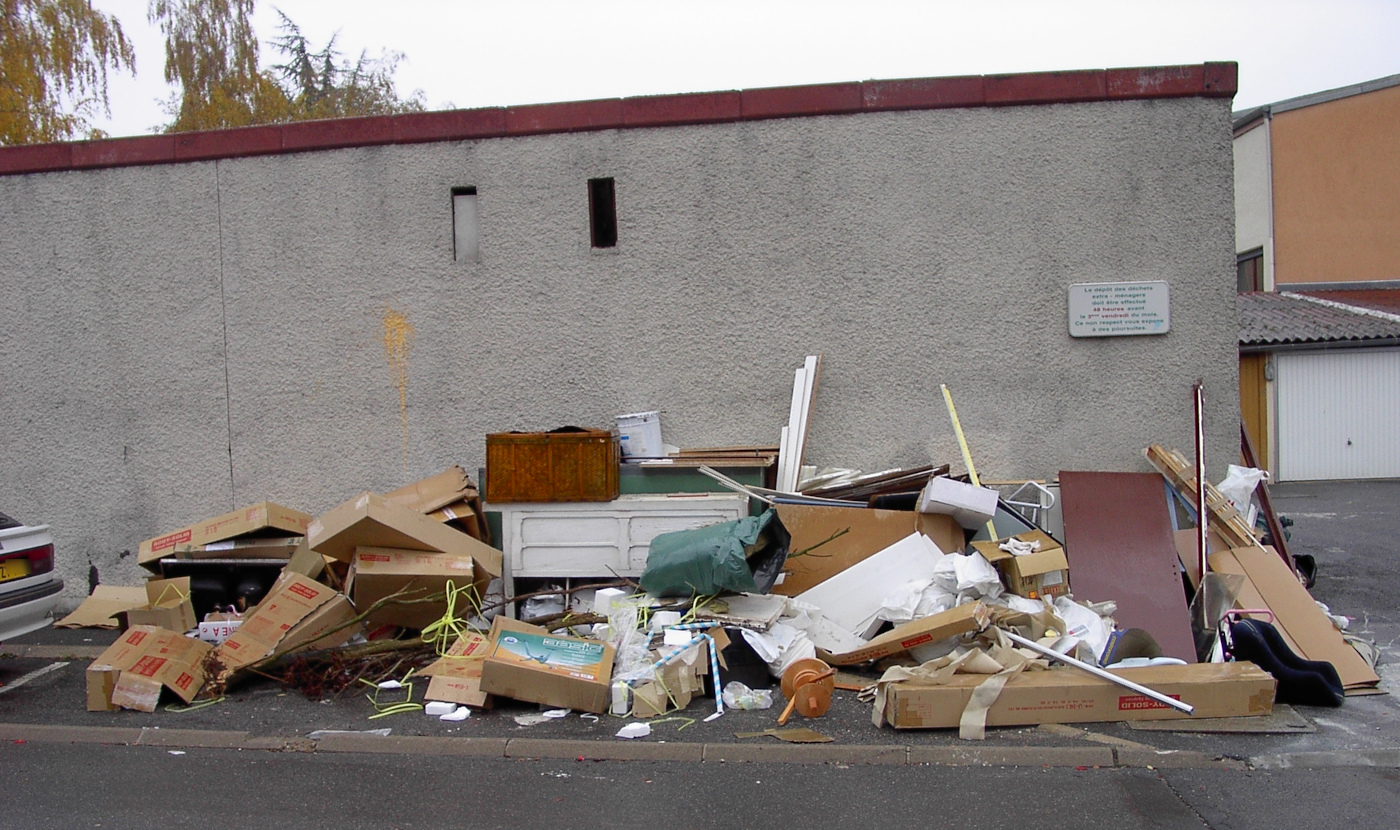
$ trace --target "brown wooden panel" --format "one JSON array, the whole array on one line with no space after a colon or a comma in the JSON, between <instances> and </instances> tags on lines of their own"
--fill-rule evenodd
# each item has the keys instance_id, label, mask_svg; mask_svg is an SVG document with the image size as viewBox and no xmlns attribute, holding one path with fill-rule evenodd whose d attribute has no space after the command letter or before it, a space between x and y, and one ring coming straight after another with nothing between
<instances>
[{"instance_id":1,"label":"brown wooden panel","mask_svg":"<svg viewBox=\"0 0 1400 830\"><path fill-rule=\"evenodd\" d=\"M1195 649L1169 514L1164 479L1156 473L1060 472L1060 484L1066 552L1074 598L1083 601L1117 601L1116 620L1121 628L1135 627L1145 629L1159 642L1165 654L1195 663Z\"/></svg>"}]
</instances>

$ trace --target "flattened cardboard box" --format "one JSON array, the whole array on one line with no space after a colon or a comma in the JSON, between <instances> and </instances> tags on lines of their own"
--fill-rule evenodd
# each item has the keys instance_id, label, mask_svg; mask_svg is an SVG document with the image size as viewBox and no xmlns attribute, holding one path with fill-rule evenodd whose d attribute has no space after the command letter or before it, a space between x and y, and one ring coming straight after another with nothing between
<instances>
[{"instance_id":1,"label":"flattened cardboard box","mask_svg":"<svg viewBox=\"0 0 1400 830\"><path fill-rule=\"evenodd\" d=\"M775 594L794 597L894 544L916 530L930 537L942 552L960 552L965 546L965 532L951 516L904 511L835 506L785 505L777 506L778 516L791 535L790 551L797 555L790 555L784 566L780 581L771 591Z\"/></svg>"},{"instance_id":2,"label":"flattened cardboard box","mask_svg":"<svg viewBox=\"0 0 1400 830\"><path fill-rule=\"evenodd\" d=\"M1278 555L1272 548L1236 548L1209 556L1210 569L1224 573L1245 575L1247 581L1236 601L1236 608L1267 608L1273 612L1275 625L1293 650L1305 659L1329 662L1334 666L1345 689L1351 694L1379 685L1379 678L1367 663L1343 637Z\"/></svg>"},{"instance_id":3,"label":"flattened cardboard box","mask_svg":"<svg viewBox=\"0 0 1400 830\"><path fill-rule=\"evenodd\" d=\"M232 539L202 544L179 544L168 556L180 559L289 559L295 552L305 537L297 536Z\"/></svg>"},{"instance_id":4,"label":"flattened cardboard box","mask_svg":"<svg viewBox=\"0 0 1400 830\"><path fill-rule=\"evenodd\" d=\"M445 506L476 495L475 489L466 472L460 465L453 465L443 472L418 481L384 494L385 499L420 513L428 514Z\"/></svg>"},{"instance_id":5,"label":"flattened cardboard box","mask_svg":"<svg viewBox=\"0 0 1400 830\"><path fill-rule=\"evenodd\" d=\"M120 627L116 615L149 602L145 589L141 586L120 586L98 585L88 597L71 613L54 624L54 628L101 628L114 629Z\"/></svg>"},{"instance_id":6,"label":"flattened cardboard box","mask_svg":"<svg viewBox=\"0 0 1400 830\"><path fill-rule=\"evenodd\" d=\"M552 635L547 630L498 615L495 619L491 631L491 644L482 666L481 688L485 692L519 700L602 714L606 712L610 702L610 681L615 650L606 643Z\"/></svg>"},{"instance_id":7,"label":"flattened cardboard box","mask_svg":"<svg viewBox=\"0 0 1400 830\"><path fill-rule=\"evenodd\" d=\"M375 603L400 591L413 592L404 596L408 599L421 599L433 594L445 592L449 581L459 588L472 584L475 572L472 557L462 555L376 547L356 547L346 587L356 608L363 613ZM442 618L448 608L445 599L439 603L387 604L369 617L370 626L393 625L421 629Z\"/></svg>"},{"instance_id":8,"label":"flattened cardboard box","mask_svg":"<svg viewBox=\"0 0 1400 830\"><path fill-rule=\"evenodd\" d=\"M176 632L151 626L136 626L122 633L87 669L87 710L96 712L125 707L154 713L162 688L168 688L188 704L205 683L204 660L213 648L209 645Z\"/></svg>"},{"instance_id":9,"label":"flattened cardboard box","mask_svg":"<svg viewBox=\"0 0 1400 830\"><path fill-rule=\"evenodd\" d=\"M355 616L348 600L329 587L296 573L284 572L261 602L245 616L238 630L215 650L214 657L222 668L219 679L225 679L236 670L277 654L285 653L303 645L311 644L336 625ZM353 627L347 627L328 636L327 641L343 635L342 642L354 634ZM333 609L317 614L322 607L333 603ZM314 642L320 647L329 646L332 642Z\"/></svg>"},{"instance_id":10,"label":"flattened cardboard box","mask_svg":"<svg viewBox=\"0 0 1400 830\"><path fill-rule=\"evenodd\" d=\"M481 690L481 677L483 660L492 642L485 636L472 631L462 634L449 648L445 656L419 672L431 678L425 696L425 700L446 701L479 708L491 708L491 697Z\"/></svg>"},{"instance_id":11,"label":"flattened cardboard box","mask_svg":"<svg viewBox=\"0 0 1400 830\"><path fill-rule=\"evenodd\" d=\"M312 522L307 529L307 543L313 550L343 562L351 562L356 547L378 547L450 553L471 557L486 574L500 577L502 565L501 552L453 528L407 508L389 501L376 493L366 492L332 509Z\"/></svg>"},{"instance_id":12,"label":"flattened cardboard box","mask_svg":"<svg viewBox=\"0 0 1400 830\"><path fill-rule=\"evenodd\" d=\"M1040 724L1256 716L1271 713L1277 681L1253 663L1202 663L1117 670L1115 674L1196 707L1191 716L1129 689L1072 668L1022 672L1011 679L988 710L986 723L989 727ZM976 687L988 679L985 675L958 674L943 685L921 685L913 682L890 685L881 721L899 729L956 727Z\"/></svg>"},{"instance_id":13,"label":"flattened cardboard box","mask_svg":"<svg viewBox=\"0 0 1400 830\"><path fill-rule=\"evenodd\" d=\"M830 665L849 666L894 655L922 645L940 642L962 634L980 630L989 622L989 613L985 605L980 602L967 603L937 614L902 624L871 640L863 647L835 655L818 648L818 656Z\"/></svg>"},{"instance_id":14,"label":"flattened cardboard box","mask_svg":"<svg viewBox=\"0 0 1400 830\"><path fill-rule=\"evenodd\" d=\"M138 548L138 564L153 569L160 558L172 554L178 545L202 545L264 531L278 530L290 535L304 535L312 520L309 515L271 502L260 502L141 542Z\"/></svg>"},{"instance_id":15,"label":"flattened cardboard box","mask_svg":"<svg viewBox=\"0 0 1400 830\"><path fill-rule=\"evenodd\" d=\"M197 621L190 594L190 576L173 579L149 580L145 586L147 601L144 605L127 610L125 614L127 627L142 625L154 626L183 633L197 626Z\"/></svg>"},{"instance_id":16,"label":"flattened cardboard box","mask_svg":"<svg viewBox=\"0 0 1400 830\"><path fill-rule=\"evenodd\" d=\"M1047 534L1036 529L1010 537L1026 542L1039 542L1039 549L1027 555L1016 556L998 547L1005 539L993 541L974 541L971 546L980 553L1001 573L1003 583L1009 592L1026 598L1037 599L1046 596L1053 597L1068 593L1070 589L1068 563L1062 546Z\"/></svg>"}]
</instances>

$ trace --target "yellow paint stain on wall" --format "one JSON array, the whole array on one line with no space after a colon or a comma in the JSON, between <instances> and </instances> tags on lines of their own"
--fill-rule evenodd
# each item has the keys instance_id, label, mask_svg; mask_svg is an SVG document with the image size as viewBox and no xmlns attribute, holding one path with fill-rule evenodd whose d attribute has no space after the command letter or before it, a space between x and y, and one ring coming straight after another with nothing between
<instances>
[{"instance_id":1,"label":"yellow paint stain on wall","mask_svg":"<svg viewBox=\"0 0 1400 830\"><path fill-rule=\"evenodd\" d=\"M408 472L408 429L406 404L409 367L409 354L414 335L414 328L405 315L391 307L386 307L383 317L383 341L389 366L392 381L398 392L403 435L404 471L406 479Z\"/></svg>"}]
</instances>

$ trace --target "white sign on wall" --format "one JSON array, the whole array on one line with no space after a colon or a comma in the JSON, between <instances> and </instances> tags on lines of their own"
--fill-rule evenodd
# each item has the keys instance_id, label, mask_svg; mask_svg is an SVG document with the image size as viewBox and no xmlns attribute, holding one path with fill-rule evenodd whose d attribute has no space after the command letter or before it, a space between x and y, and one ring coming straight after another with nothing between
<instances>
[{"instance_id":1,"label":"white sign on wall","mask_svg":"<svg viewBox=\"0 0 1400 830\"><path fill-rule=\"evenodd\" d=\"M1075 284L1069 285L1069 329L1072 337L1103 337L1164 334L1170 330L1169 286L1166 281Z\"/></svg>"}]
</instances>

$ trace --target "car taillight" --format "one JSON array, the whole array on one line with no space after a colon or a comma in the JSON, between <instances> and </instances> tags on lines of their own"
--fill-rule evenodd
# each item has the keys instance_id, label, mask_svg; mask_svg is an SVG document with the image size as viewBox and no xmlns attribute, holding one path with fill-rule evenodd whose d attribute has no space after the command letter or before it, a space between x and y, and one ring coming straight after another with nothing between
<instances>
[{"instance_id":1,"label":"car taillight","mask_svg":"<svg viewBox=\"0 0 1400 830\"><path fill-rule=\"evenodd\" d=\"M52 571L54 566L54 547L51 543L43 546L18 552L4 556L0 556L0 560L9 560L27 558L29 562L31 574L40 574Z\"/></svg>"}]
</instances>

